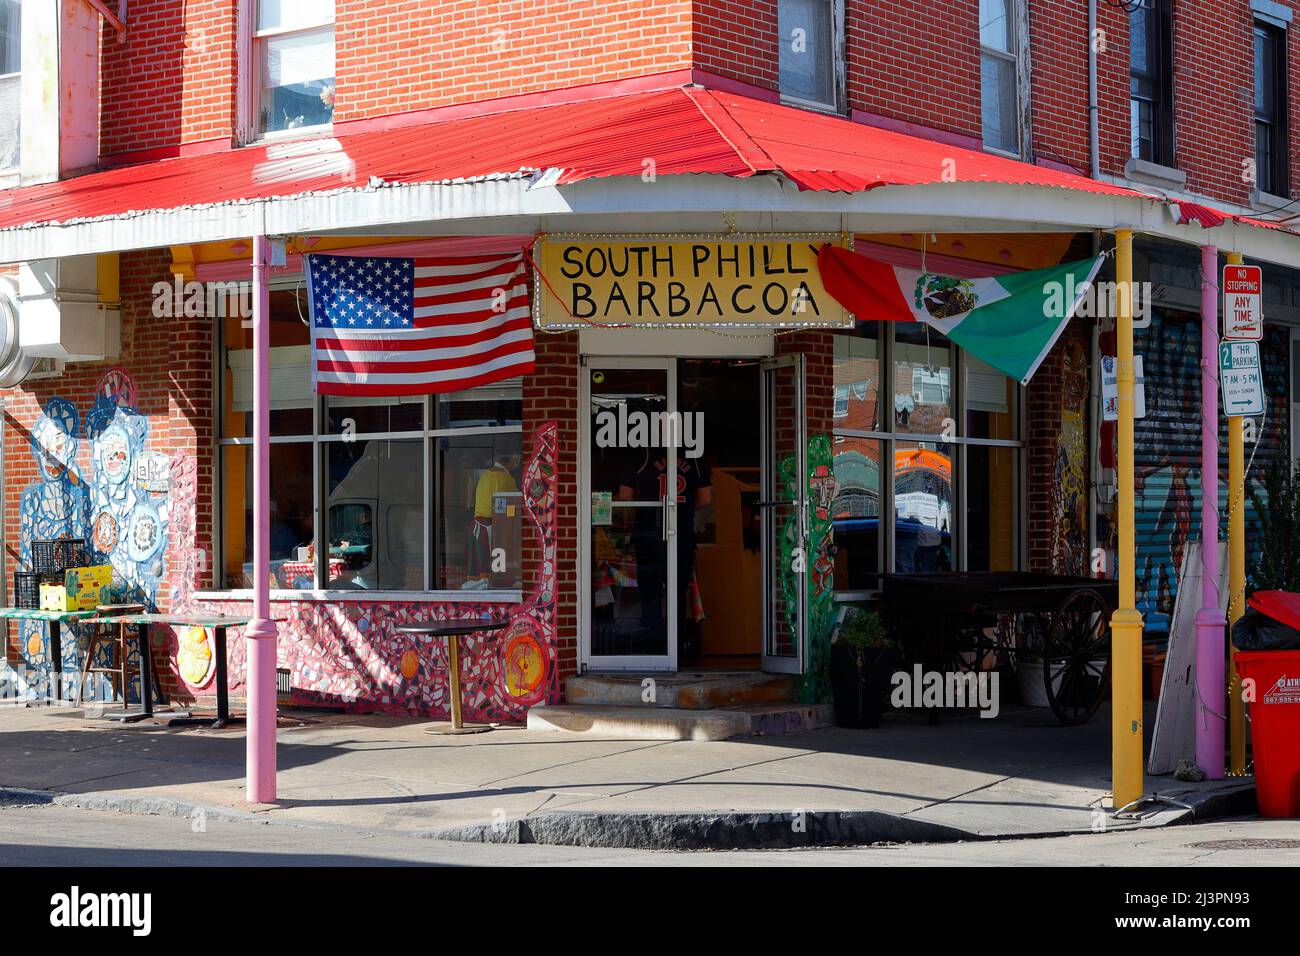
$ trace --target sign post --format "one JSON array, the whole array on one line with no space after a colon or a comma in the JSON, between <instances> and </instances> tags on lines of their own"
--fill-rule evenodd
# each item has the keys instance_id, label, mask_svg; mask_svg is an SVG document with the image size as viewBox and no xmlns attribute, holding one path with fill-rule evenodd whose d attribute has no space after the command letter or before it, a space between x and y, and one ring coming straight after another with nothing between
<instances>
[{"instance_id":1,"label":"sign post","mask_svg":"<svg viewBox=\"0 0 1300 956\"><path fill-rule=\"evenodd\" d=\"M1134 360L1132 230L1116 230L1116 282L1119 289L1117 323L1118 408L1117 427L1118 513L1118 558L1119 606L1112 615L1112 796L1113 809L1120 812L1143 797L1143 722L1141 679L1142 616L1136 605L1134 422L1135 365Z\"/></svg>"},{"instance_id":2,"label":"sign post","mask_svg":"<svg viewBox=\"0 0 1300 956\"><path fill-rule=\"evenodd\" d=\"M1225 413L1228 417L1229 478L1228 485L1229 515L1228 531L1229 551L1229 628L1243 616L1245 608L1245 535L1244 486L1245 478L1243 417L1234 414L1225 402ZM1237 668L1235 647L1229 644L1229 770L1234 775L1243 775L1245 771L1245 707L1241 695L1241 683ZM1227 269L1244 270L1242 255L1230 252L1224 278L1225 297L1229 291ZM1228 333L1229 326L1238 327L1239 323L1227 320L1231 309L1225 301L1225 338L1232 338ZM1262 337L1262 307L1259 314L1257 339ZM1234 271L1234 278L1248 280L1250 276ZM1251 290L1243 287L1248 296Z\"/></svg>"}]
</instances>

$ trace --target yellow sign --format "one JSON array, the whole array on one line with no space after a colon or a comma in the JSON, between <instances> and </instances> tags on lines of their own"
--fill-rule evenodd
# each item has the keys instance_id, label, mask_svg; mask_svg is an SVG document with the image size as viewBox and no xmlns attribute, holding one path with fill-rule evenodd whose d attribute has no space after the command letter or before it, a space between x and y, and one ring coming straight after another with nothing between
<instances>
[{"instance_id":1,"label":"yellow sign","mask_svg":"<svg viewBox=\"0 0 1300 956\"><path fill-rule=\"evenodd\" d=\"M567 237L553 234L537 241L534 258L539 273L535 286L537 325L544 328L582 328L612 326L693 327L843 328L851 324L853 318L824 289L817 266L817 252L824 243L843 244L839 235L662 237L656 236Z\"/></svg>"}]
</instances>

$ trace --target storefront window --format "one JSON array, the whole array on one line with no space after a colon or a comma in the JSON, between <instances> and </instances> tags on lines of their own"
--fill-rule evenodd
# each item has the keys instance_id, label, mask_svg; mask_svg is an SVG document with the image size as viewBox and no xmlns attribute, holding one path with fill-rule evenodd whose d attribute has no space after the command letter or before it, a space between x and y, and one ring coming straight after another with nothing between
<instances>
[{"instance_id":1,"label":"storefront window","mask_svg":"<svg viewBox=\"0 0 1300 956\"><path fill-rule=\"evenodd\" d=\"M329 565L327 587L334 589L419 589L423 583L423 492L424 476L422 439L395 441L372 439L329 442L327 453L327 484Z\"/></svg>"},{"instance_id":2,"label":"storefront window","mask_svg":"<svg viewBox=\"0 0 1300 956\"><path fill-rule=\"evenodd\" d=\"M313 536L312 443L272 443L270 451L270 562L273 588L312 587L312 563L309 552ZM253 482L251 445L223 445L221 458L224 523L222 544L224 581L227 587L253 587L253 521L250 490Z\"/></svg>"},{"instance_id":3,"label":"storefront window","mask_svg":"<svg viewBox=\"0 0 1300 956\"><path fill-rule=\"evenodd\" d=\"M833 468L836 485L832 513L836 549L834 575L837 589L859 591L876 587L880 570L881 524L880 499L880 459L882 442L874 439L837 435L833 442Z\"/></svg>"},{"instance_id":4,"label":"storefront window","mask_svg":"<svg viewBox=\"0 0 1300 956\"><path fill-rule=\"evenodd\" d=\"M424 398L410 396L387 398L355 397L343 398L328 396L326 400L326 428L329 433L338 435L372 433L419 432L423 427Z\"/></svg>"},{"instance_id":5,"label":"storefront window","mask_svg":"<svg viewBox=\"0 0 1300 956\"><path fill-rule=\"evenodd\" d=\"M1018 438L1016 383L1004 373L969 355L963 357L967 447L966 456L966 550L968 570L991 571L1014 570L1019 450L1004 444L987 444L983 442L1013 442Z\"/></svg>"},{"instance_id":6,"label":"storefront window","mask_svg":"<svg viewBox=\"0 0 1300 956\"><path fill-rule=\"evenodd\" d=\"M924 325L910 323L895 329L894 354L893 431L915 434L939 435L953 433L951 421L954 416L953 393L953 362L955 350L943 336Z\"/></svg>"},{"instance_id":7,"label":"storefront window","mask_svg":"<svg viewBox=\"0 0 1300 956\"><path fill-rule=\"evenodd\" d=\"M272 586L279 589L418 590L429 588L516 589L522 586L521 537L522 382L518 379L444 396L379 398L315 397L311 390L309 331L302 317L307 310L293 290L275 290L271 297L271 536ZM236 315L222 321L220 455L222 585L233 588L252 587L251 332ZM433 515L426 514L426 500L433 504ZM322 516L318 529L312 515Z\"/></svg>"},{"instance_id":8,"label":"storefront window","mask_svg":"<svg viewBox=\"0 0 1300 956\"><path fill-rule=\"evenodd\" d=\"M967 529L967 569L975 571L1003 571L1015 569L1016 491L1016 470L1019 452L1015 448L970 444L967 449L966 484L967 506L965 514Z\"/></svg>"},{"instance_id":9,"label":"storefront window","mask_svg":"<svg viewBox=\"0 0 1300 956\"><path fill-rule=\"evenodd\" d=\"M498 588L521 588L521 560L522 496L520 491L521 433L446 435L438 439L438 510L441 517L437 530L438 562L438 587L451 589Z\"/></svg>"},{"instance_id":10,"label":"storefront window","mask_svg":"<svg viewBox=\"0 0 1300 956\"><path fill-rule=\"evenodd\" d=\"M852 332L835 334L834 356L833 465L836 481L833 515L836 548L835 587L843 595L857 595L878 588L882 572L936 572L962 570L1013 570L1019 565L1019 472L1022 465L1020 387L1003 373L959 349L940 334L917 325L860 321Z\"/></svg>"},{"instance_id":11,"label":"storefront window","mask_svg":"<svg viewBox=\"0 0 1300 956\"><path fill-rule=\"evenodd\" d=\"M899 441L895 443L894 462L894 497L895 525L894 570L900 572L932 572L953 570L953 533L954 490L953 445L922 442Z\"/></svg>"},{"instance_id":12,"label":"storefront window","mask_svg":"<svg viewBox=\"0 0 1300 956\"><path fill-rule=\"evenodd\" d=\"M881 507L881 458L884 442L871 436L882 433L879 398L882 382L880 322L859 322L852 333L834 335L833 386L834 392L832 464L837 486L831 512L836 546L834 573L836 589L858 591L877 587L882 564Z\"/></svg>"}]
</instances>

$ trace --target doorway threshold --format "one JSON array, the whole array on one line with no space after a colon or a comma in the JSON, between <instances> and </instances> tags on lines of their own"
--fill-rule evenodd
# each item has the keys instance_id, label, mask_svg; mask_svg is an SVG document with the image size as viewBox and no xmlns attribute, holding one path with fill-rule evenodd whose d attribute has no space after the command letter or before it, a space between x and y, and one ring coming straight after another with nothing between
<instances>
[{"instance_id":1,"label":"doorway threshold","mask_svg":"<svg viewBox=\"0 0 1300 956\"><path fill-rule=\"evenodd\" d=\"M654 672L627 672L589 673L568 678L565 683L566 703L612 706L658 707L701 710L763 704L790 703L794 701L797 678L791 675L771 674L754 671L686 671L674 673Z\"/></svg>"}]
</instances>

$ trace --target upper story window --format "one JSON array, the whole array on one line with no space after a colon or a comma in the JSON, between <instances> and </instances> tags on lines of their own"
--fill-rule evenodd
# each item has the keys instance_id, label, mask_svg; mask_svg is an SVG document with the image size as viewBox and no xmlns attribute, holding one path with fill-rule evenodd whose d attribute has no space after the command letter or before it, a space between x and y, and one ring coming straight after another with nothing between
<instances>
[{"instance_id":1,"label":"upper story window","mask_svg":"<svg viewBox=\"0 0 1300 956\"><path fill-rule=\"evenodd\" d=\"M779 0L778 9L780 92L785 99L833 110L840 110L843 85L843 59L841 52L843 13L843 0Z\"/></svg>"},{"instance_id":2,"label":"upper story window","mask_svg":"<svg viewBox=\"0 0 1300 956\"><path fill-rule=\"evenodd\" d=\"M1130 10L1130 76L1132 157L1164 166L1174 166L1173 71L1173 23L1170 0L1133 0Z\"/></svg>"},{"instance_id":3,"label":"upper story window","mask_svg":"<svg viewBox=\"0 0 1300 956\"><path fill-rule=\"evenodd\" d=\"M334 29L335 7L333 0L257 0L254 28L253 58L257 95L257 132L262 135L328 126L332 122L335 87L335 48Z\"/></svg>"},{"instance_id":4,"label":"upper story window","mask_svg":"<svg viewBox=\"0 0 1300 956\"><path fill-rule=\"evenodd\" d=\"M0 171L18 167L20 160L21 60L21 0L0 0Z\"/></svg>"},{"instance_id":5,"label":"upper story window","mask_svg":"<svg viewBox=\"0 0 1300 956\"><path fill-rule=\"evenodd\" d=\"M1019 155L1021 151L1019 72L1020 39L1017 13L1020 0L980 0L981 85L983 141L986 146Z\"/></svg>"},{"instance_id":6,"label":"upper story window","mask_svg":"<svg viewBox=\"0 0 1300 956\"><path fill-rule=\"evenodd\" d=\"M1289 164L1287 132L1286 31L1257 21L1254 27L1255 79L1255 156L1256 188L1262 192L1287 198L1289 191Z\"/></svg>"}]
</instances>

